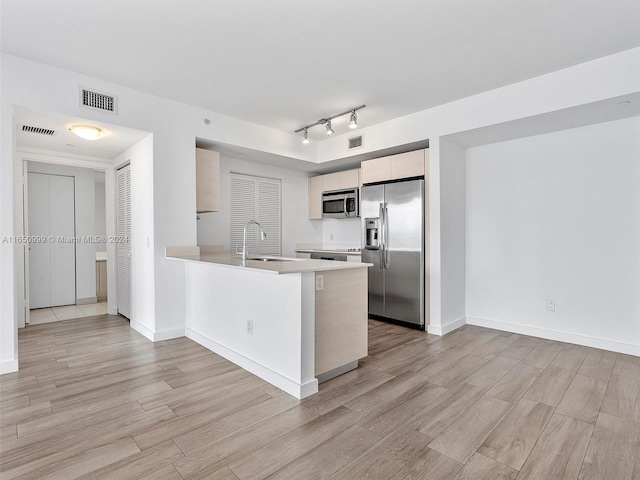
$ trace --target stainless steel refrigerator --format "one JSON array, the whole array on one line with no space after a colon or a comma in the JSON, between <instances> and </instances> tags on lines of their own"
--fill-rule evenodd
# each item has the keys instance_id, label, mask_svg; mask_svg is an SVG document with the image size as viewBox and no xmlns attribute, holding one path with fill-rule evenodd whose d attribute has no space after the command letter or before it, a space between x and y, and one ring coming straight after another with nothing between
<instances>
[{"instance_id":1,"label":"stainless steel refrigerator","mask_svg":"<svg viewBox=\"0 0 640 480\"><path fill-rule=\"evenodd\" d=\"M368 293L370 317L424 329L424 201L424 179L418 179L389 183L363 186L361 190L362 208L361 215L363 227L364 247L362 251L362 262L375 264L368 271Z\"/></svg>"}]
</instances>

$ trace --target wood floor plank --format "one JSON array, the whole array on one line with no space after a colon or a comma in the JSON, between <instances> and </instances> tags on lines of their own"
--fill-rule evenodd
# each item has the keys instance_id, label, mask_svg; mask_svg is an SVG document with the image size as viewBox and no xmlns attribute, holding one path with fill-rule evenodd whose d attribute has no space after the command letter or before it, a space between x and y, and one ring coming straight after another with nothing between
<instances>
[{"instance_id":1,"label":"wood floor plank","mask_svg":"<svg viewBox=\"0 0 640 480\"><path fill-rule=\"evenodd\" d=\"M533 367L518 363L494 385L487 393L487 395L511 403L516 403L544 371L536 367Z\"/></svg>"},{"instance_id":2,"label":"wood floor plank","mask_svg":"<svg viewBox=\"0 0 640 480\"><path fill-rule=\"evenodd\" d=\"M438 355L425 361L421 360L414 364L409 370L418 373L428 378L439 373L440 372L449 368L449 367L457 362L468 354L468 352L459 348L453 347L443 351Z\"/></svg>"},{"instance_id":3,"label":"wood floor plank","mask_svg":"<svg viewBox=\"0 0 640 480\"><path fill-rule=\"evenodd\" d=\"M521 399L507 415L501 423L490 434L478 450L479 453L519 471L533 449L535 444L554 412L554 407L524 399Z\"/></svg>"},{"instance_id":4,"label":"wood floor plank","mask_svg":"<svg viewBox=\"0 0 640 480\"><path fill-rule=\"evenodd\" d=\"M616 359L615 366L613 372L616 375L634 379L640 381L640 357L630 356L632 355L617 354Z\"/></svg>"},{"instance_id":5,"label":"wood floor plank","mask_svg":"<svg viewBox=\"0 0 640 480\"><path fill-rule=\"evenodd\" d=\"M590 350L586 347L577 345L565 344L565 345L555 358L551 364L553 366L578 371Z\"/></svg>"},{"instance_id":6,"label":"wood floor plank","mask_svg":"<svg viewBox=\"0 0 640 480\"><path fill-rule=\"evenodd\" d=\"M597 420L579 477L580 480L624 480L640 478L640 423L632 422L601 413Z\"/></svg>"},{"instance_id":7,"label":"wood floor plank","mask_svg":"<svg viewBox=\"0 0 640 480\"><path fill-rule=\"evenodd\" d=\"M423 376L410 372L404 372L369 391L355 398L344 403L345 406L363 415L367 415L374 411L383 407L390 402L404 393L414 388L426 385L427 381Z\"/></svg>"},{"instance_id":8,"label":"wood floor plank","mask_svg":"<svg viewBox=\"0 0 640 480\"><path fill-rule=\"evenodd\" d=\"M208 410L185 416L178 416L154 428L134 436L135 440L143 450L168 440L172 439L186 455L213 442L222 434L230 434L237 430L261 421L262 415L271 416L289 408L297 403L290 398L271 397L260 390L256 389L249 392L233 404L221 402L217 399L218 408Z\"/></svg>"},{"instance_id":9,"label":"wood floor plank","mask_svg":"<svg viewBox=\"0 0 640 480\"><path fill-rule=\"evenodd\" d=\"M173 442L168 441L154 447L103 467L95 469L80 478L88 480L97 480L101 479L108 480L117 479L122 480L129 479L134 480L156 472L178 460L184 457L182 453Z\"/></svg>"},{"instance_id":10,"label":"wood floor plank","mask_svg":"<svg viewBox=\"0 0 640 480\"><path fill-rule=\"evenodd\" d=\"M563 346L561 343L553 341L547 341L542 344L534 348L522 361L522 363L532 366L544 369L548 367L550 363L554 360L558 353L562 350Z\"/></svg>"},{"instance_id":11,"label":"wood floor plank","mask_svg":"<svg viewBox=\"0 0 640 480\"><path fill-rule=\"evenodd\" d=\"M381 436L385 436L391 433L408 420L416 415L432 402L445 394L448 390L444 388L433 385L427 383L413 388L386 405L363 418L359 423L364 427L373 432Z\"/></svg>"},{"instance_id":12,"label":"wood floor plank","mask_svg":"<svg viewBox=\"0 0 640 480\"><path fill-rule=\"evenodd\" d=\"M184 480L177 471L172 465L168 465L158 470L138 478L135 480ZM218 480L237 480L237 478L229 477L227 479L223 479L223 477L217 477ZM212 476L210 480L214 479Z\"/></svg>"},{"instance_id":13,"label":"wood floor plank","mask_svg":"<svg viewBox=\"0 0 640 480\"><path fill-rule=\"evenodd\" d=\"M264 446L241 459L230 464L230 468L241 480L255 480L265 478L314 448L338 434L345 425L353 425L360 419L360 415L344 407L339 407L287 434L275 441Z\"/></svg>"},{"instance_id":14,"label":"wood floor plank","mask_svg":"<svg viewBox=\"0 0 640 480\"><path fill-rule=\"evenodd\" d=\"M126 437L117 441L99 446L92 449L88 449L74 456L65 459L52 465L47 465L40 468L20 477L23 480L33 480L66 479L77 478L114 463L126 458L130 458L140 452L137 446L131 437Z\"/></svg>"},{"instance_id":15,"label":"wood floor plank","mask_svg":"<svg viewBox=\"0 0 640 480\"><path fill-rule=\"evenodd\" d=\"M434 438L439 435L483 395L483 389L463 382L429 404L405 423L406 425L419 431L424 434Z\"/></svg>"},{"instance_id":16,"label":"wood floor plank","mask_svg":"<svg viewBox=\"0 0 640 480\"><path fill-rule=\"evenodd\" d=\"M559 478L566 479L574 479L578 477L594 426L563 415L554 414L546 426L531 454L521 469L518 480L547 480Z\"/></svg>"},{"instance_id":17,"label":"wood floor plank","mask_svg":"<svg viewBox=\"0 0 640 480\"><path fill-rule=\"evenodd\" d=\"M525 393L524 398L556 407L562 399L574 378L577 370L571 370L550 365L537 379Z\"/></svg>"},{"instance_id":18,"label":"wood floor plank","mask_svg":"<svg viewBox=\"0 0 640 480\"><path fill-rule=\"evenodd\" d=\"M605 393L601 408L601 412L621 418L631 420L640 424L640 381L628 377L624 377L612 374Z\"/></svg>"},{"instance_id":19,"label":"wood floor plank","mask_svg":"<svg viewBox=\"0 0 640 480\"><path fill-rule=\"evenodd\" d=\"M271 480L287 480L292 479L321 480L327 478L364 453L382 438L357 425L352 426L333 437L266 477Z\"/></svg>"},{"instance_id":20,"label":"wood floor plank","mask_svg":"<svg viewBox=\"0 0 640 480\"><path fill-rule=\"evenodd\" d=\"M10 425L0 426L0 444L11 440L15 440L17 437L17 424L8 424Z\"/></svg>"},{"instance_id":21,"label":"wood floor plank","mask_svg":"<svg viewBox=\"0 0 640 480\"><path fill-rule=\"evenodd\" d=\"M483 358L490 359L499 354L519 338L515 335L511 334L506 336L500 334L470 352L472 354Z\"/></svg>"},{"instance_id":22,"label":"wood floor plank","mask_svg":"<svg viewBox=\"0 0 640 480\"><path fill-rule=\"evenodd\" d=\"M597 419L608 382L580 375L576 375L560 403L556 409L556 412L588 423L595 424Z\"/></svg>"},{"instance_id":23,"label":"wood floor plank","mask_svg":"<svg viewBox=\"0 0 640 480\"><path fill-rule=\"evenodd\" d=\"M442 370L436 374L428 377L429 382L446 388L450 388L464 380L485 364L488 360L469 354L463 357L448 368Z\"/></svg>"},{"instance_id":24,"label":"wood floor plank","mask_svg":"<svg viewBox=\"0 0 640 480\"><path fill-rule=\"evenodd\" d=\"M608 381L612 373L616 360L616 355L611 352L598 351L592 349L587 355L577 374L601 380Z\"/></svg>"},{"instance_id":25,"label":"wood floor plank","mask_svg":"<svg viewBox=\"0 0 640 480\"><path fill-rule=\"evenodd\" d=\"M397 472L397 478L404 480L448 480L453 479L457 472L462 468L462 464L438 452L427 447L417 455L412 461L407 463L402 469Z\"/></svg>"},{"instance_id":26,"label":"wood floor plank","mask_svg":"<svg viewBox=\"0 0 640 480\"><path fill-rule=\"evenodd\" d=\"M511 404L492 397L483 396L429 444L429 448L437 451L461 463L466 463L494 429L502 420L511 408Z\"/></svg>"},{"instance_id":27,"label":"wood floor plank","mask_svg":"<svg viewBox=\"0 0 640 480\"><path fill-rule=\"evenodd\" d=\"M465 379L465 382L479 387L489 389L493 386L519 362L513 358L496 355Z\"/></svg>"},{"instance_id":28,"label":"wood floor plank","mask_svg":"<svg viewBox=\"0 0 640 480\"><path fill-rule=\"evenodd\" d=\"M464 466L454 478L454 480L514 480L519 472L505 465L501 464L476 452L471 458L468 463Z\"/></svg>"},{"instance_id":29,"label":"wood floor plank","mask_svg":"<svg viewBox=\"0 0 640 480\"><path fill-rule=\"evenodd\" d=\"M525 336L521 336L501 352L502 356L510 357L520 361L528 355L538 346L542 343L541 341L532 337Z\"/></svg>"},{"instance_id":30,"label":"wood floor plank","mask_svg":"<svg viewBox=\"0 0 640 480\"><path fill-rule=\"evenodd\" d=\"M200 449L175 463L175 467L185 479L199 479L218 470L224 466L232 463L303 425L315 420L319 415L308 408L298 405L259 423L248 427Z\"/></svg>"}]
</instances>

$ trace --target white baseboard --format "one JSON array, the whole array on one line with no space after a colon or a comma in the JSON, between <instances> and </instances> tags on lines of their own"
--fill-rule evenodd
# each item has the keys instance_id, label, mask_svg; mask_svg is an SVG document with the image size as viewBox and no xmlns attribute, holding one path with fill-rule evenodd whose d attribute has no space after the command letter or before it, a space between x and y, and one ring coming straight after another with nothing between
<instances>
[{"instance_id":1,"label":"white baseboard","mask_svg":"<svg viewBox=\"0 0 640 480\"><path fill-rule=\"evenodd\" d=\"M445 335L466 324L466 317L462 317L458 319L443 325L428 325L427 329L427 333L441 336Z\"/></svg>"},{"instance_id":2,"label":"white baseboard","mask_svg":"<svg viewBox=\"0 0 640 480\"><path fill-rule=\"evenodd\" d=\"M226 347L205 336L187 328L185 330L186 337L198 343L244 369L250 372L295 397L301 399L318 392L318 382L315 378L311 381L301 384L274 371L237 352Z\"/></svg>"},{"instance_id":3,"label":"white baseboard","mask_svg":"<svg viewBox=\"0 0 640 480\"><path fill-rule=\"evenodd\" d=\"M172 339L177 338L185 337L185 329L176 329L172 330L167 330L154 333L153 337L153 341L155 342Z\"/></svg>"},{"instance_id":4,"label":"white baseboard","mask_svg":"<svg viewBox=\"0 0 640 480\"><path fill-rule=\"evenodd\" d=\"M466 323L470 325L474 325L515 333L543 338L558 341L586 346L636 356L640 356L640 345L629 344L600 338L586 336L578 334L552 330L526 325L522 325L492 320L476 317L467 317Z\"/></svg>"},{"instance_id":5,"label":"white baseboard","mask_svg":"<svg viewBox=\"0 0 640 480\"><path fill-rule=\"evenodd\" d=\"M16 372L18 371L18 361L16 360L10 360L6 361L0 362L0 375Z\"/></svg>"},{"instance_id":6,"label":"white baseboard","mask_svg":"<svg viewBox=\"0 0 640 480\"><path fill-rule=\"evenodd\" d=\"M184 337L185 333L184 329L178 329L156 332L133 320L130 320L130 326L139 333L147 338L153 342L156 342L176 338Z\"/></svg>"}]
</instances>

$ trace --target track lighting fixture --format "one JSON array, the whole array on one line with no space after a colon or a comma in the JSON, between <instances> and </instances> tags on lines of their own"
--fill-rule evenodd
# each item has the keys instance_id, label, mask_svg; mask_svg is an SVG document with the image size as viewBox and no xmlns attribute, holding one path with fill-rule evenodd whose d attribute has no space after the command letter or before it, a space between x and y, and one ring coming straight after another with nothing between
<instances>
[{"instance_id":1,"label":"track lighting fixture","mask_svg":"<svg viewBox=\"0 0 640 480\"><path fill-rule=\"evenodd\" d=\"M353 129L356 128L357 128L357 116L355 110L353 110L352 109L349 123L349 127Z\"/></svg>"},{"instance_id":2,"label":"track lighting fixture","mask_svg":"<svg viewBox=\"0 0 640 480\"><path fill-rule=\"evenodd\" d=\"M302 142L305 144L309 143L308 134L308 129L317 125L324 125L326 130L327 135L331 135L335 133L332 127L331 120L350 113L349 128L357 128L358 124L356 111L365 107L367 105L362 105L331 116L323 118L318 121L295 130L295 133L304 132Z\"/></svg>"},{"instance_id":3,"label":"track lighting fixture","mask_svg":"<svg viewBox=\"0 0 640 480\"><path fill-rule=\"evenodd\" d=\"M331 126L331 120L326 120L325 124L326 130L327 135L331 135L335 132L334 131Z\"/></svg>"}]
</instances>

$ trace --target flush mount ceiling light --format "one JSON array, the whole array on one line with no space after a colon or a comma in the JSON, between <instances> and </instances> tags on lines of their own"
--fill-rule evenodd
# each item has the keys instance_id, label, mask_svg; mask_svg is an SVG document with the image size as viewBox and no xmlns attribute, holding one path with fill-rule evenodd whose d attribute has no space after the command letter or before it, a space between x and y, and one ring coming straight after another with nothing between
<instances>
[{"instance_id":1,"label":"flush mount ceiling light","mask_svg":"<svg viewBox=\"0 0 640 480\"><path fill-rule=\"evenodd\" d=\"M330 121L344 115L350 114L349 127L353 129L358 127L356 111L365 107L367 105L362 105L345 111L319 120L311 124L302 127L294 131L294 133L304 132L302 141L305 145L309 143L308 134L308 129L317 125L325 125L327 135L332 135L334 132Z\"/></svg>"},{"instance_id":2,"label":"flush mount ceiling light","mask_svg":"<svg viewBox=\"0 0 640 480\"><path fill-rule=\"evenodd\" d=\"M81 138L88 140L96 140L100 138L105 135L104 131L97 127L89 125L74 125L68 128L70 131Z\"/></svg>"}]
</instances>

